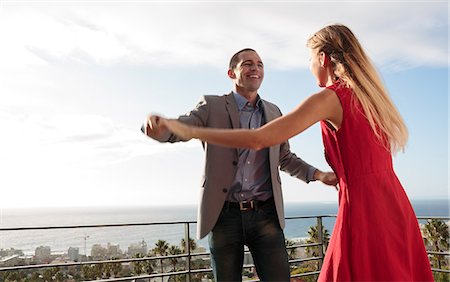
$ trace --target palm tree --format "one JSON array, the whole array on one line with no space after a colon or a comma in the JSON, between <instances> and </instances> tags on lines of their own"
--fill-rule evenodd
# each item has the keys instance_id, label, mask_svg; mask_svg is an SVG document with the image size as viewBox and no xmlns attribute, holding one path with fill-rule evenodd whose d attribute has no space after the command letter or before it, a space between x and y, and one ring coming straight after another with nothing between
<instances>
[{"instance_id":1,"label":"palm tree","mask_svg":"<svg viewBox=\"0 0 450 282\"><path fill-rule=\"evenodd\" d=\"M315 226L311 226L308 231L309 238L306 241L307 244L317 243L321 241L319 238L318 226L317 225ZM326 250L327 247L330 239L330 235L327 229L322 225L322 234L324 249ZM321 246L314 246L312 247L307 247L306 246L305 251L308 255L317 256L319 255L319 249L317 249Z\"/></svg>"},{"instance_id":2,"label":"palm tree","mask_svg":"<svg viewBox=\"0 0 450 282\"><path fill-rule=\"evenodd\" d=\"M428 219L422 230L425 237L424 240L431 245L432 250L438 252L444 251L448 251L450 242L449 235L449 227L444 221L436 219ZM437 263L440 270L442 265L445 260L444 256L440 255L434 255L434 259Z\"/></svg>"},{"instance_id":3,"label":"palm tree","mask_svg":"<svg viewBox=\"0 0 450 282\"><path fill-rule=\"evenodd\" d=\"M177 255L181 254L181 251L179 247L175 245L171 245L168 249L168 253L171 255ZM178 258L171 258L170 261L173 267L173 268L174 273L176 270L176 266L178 262Z\"/></svg>"},{"instance_id":4,"label":"palm tree","mask_svg":"<svg viewBox=\"0 0 450 282\"><path fill-rule=\"evenodd\" d=\"M142 273L143 267L143 263L141 261L137 261L132 263L134 273L138 276ZM137 253L132 257L135 258L143 258L144 256L145 255L141 253Z\"/></svg>"},{"instance_id":5,"label":"palm tree","mask_svg":"<svg viewBox=\"0 0 450 282\"><path fill-rule=\"evenodd\" d=\"M295 258L297 249L294 247L295 243L294 241L289 239L285 239L285 243L287 250L290 261L291 260ZM290 248L291 247L293 248Z\"/></svg>"},{"instance_id":6,"label":"palm tree","mask_svg":"<svg viewBox=\"0 0 450 282\"><path fill-rule=\"evenodd\" d=\"M167 242L164 240L159 240L155 243L155 247L153 250L156 255L165 256L167 255L167 250L169 246ZM161 274L164 273L163 264L163 259L160 259L161 270Z\"/></svg>"},{"instance_id":7,"label":"palm tree","mask_svg":"<svg viewBox=\"0 0 450 282\"><path fill-rule=\"evenodd\" d=\"M197 247L195 240L189 237L189 245L190 251L194 251ZM182 239L180 244L182 253L187 253L186 246L186 242L184 238Z\"/></svg>"},{"instance_id":8,"label":"palm tree","mask_svg":"<svg viewBox=\"0 0 450 282\"><path fill-rule=\"evenodd\" d=\"M152 274L154 270L155 264L156 263L152 260L147 260L143 262L143 266L144 270L147 274ZM152 256L151 251L150 251L148 255L151 256Z\"/></svg>"}]
</instances>

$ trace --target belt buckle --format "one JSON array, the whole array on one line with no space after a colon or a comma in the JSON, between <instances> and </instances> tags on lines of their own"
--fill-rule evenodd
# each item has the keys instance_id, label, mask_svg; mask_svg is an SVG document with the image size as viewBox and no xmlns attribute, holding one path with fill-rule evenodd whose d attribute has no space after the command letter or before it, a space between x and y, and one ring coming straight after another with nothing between
<instances>
[{"instance_id":1,"label":"belt buckle","mask_svg":"<svg viewBox=\"0 0 450 282\"><path fill-rule=\"evenodd\" d=\"M239 207L241 211L243 211L252 210L254 207L254 201L252 200L250 201L243 201L239 202Z\"/></svg>"}]
</instances>

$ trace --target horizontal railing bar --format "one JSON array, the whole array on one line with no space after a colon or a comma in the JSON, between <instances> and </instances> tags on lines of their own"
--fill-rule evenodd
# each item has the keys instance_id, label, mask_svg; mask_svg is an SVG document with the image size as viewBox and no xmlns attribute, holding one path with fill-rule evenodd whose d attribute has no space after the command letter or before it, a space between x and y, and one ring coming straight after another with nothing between
<instances>
[{"instance_id":1,"label":"horizontal railing bar","mask_svg":"<svg viewBox=\"0 0 450 282\"><path fill-rule=\"evenodd\" d=\"M204 269L191 269L191 273L199 273L212 272L212 268L208 268Z\"/></svg>"},{"instance_id":2,"label":"horizontal railing bar","mask_svg":"<svg viewBox=\"0 0 450 282\"><path fill-rule=\"evenodd\" d=\"M288 249L299 248L303 248L316 246L320 246L323 244L321 243L310 243L308 244L304 244L294 245L286 247Z\"/></svg>"},{"instance_id":3,"label":"horizontal railing bar","mask_svg":"<svg viewBox=\"0 0 450 282\"><path fill-rule=\"evenodd\" d=\"M450 255L450 252L441 252L431 251L427 251L428 254L439 255L445 255L443 256L447 255Z\"/></svg>"},{"instance_id":4,"label":"horizontal railing bar","mask_svg":"<svg viewBox=\"0 0 450 282\"><path fill-rule=\"evenodd\" d=\"M291 275L291 278L300 277L308 276L318 274L320 274L320 271L312 271L314 272L309 272L297 274Z\"/></svg>"},{"instance_id":5,"label":"horizontal railing bar","mask_svg":"<svg viewBox=\"0 0 450 282\"><path fill-rule=\"evenodd\" d=\"M298 263L317 260L323 259L323 257L307 257L309 258L297 259L289 260L289 263Z\"/></svg>"},{"instance_id":6,"label":"horizontal railing bar","mask_svg":"<svg viewBox=\"0 0 450 282\"><path fill-rule=\"evenodd\" d=\"M139 258L121 259L113 260L91 261L79 262L67 263L49 264L27 265L23 266L5 267L0 267L0 271L19 270L32 269L47 268L58 267L81 266L86 265L107 264L120 263L137 262L146 261L171 259L172 258L187 258L190 256L187 254L181 254L177 255L162 256L148 257ZM196 256L200 256L195 253L191 253L190 257ZM209 255L209 253L202 253L205 255Z\"/></svg>"},{"instance_id":7,"label":"horizontal railing bar","mask_svg":"<svg viewBox=\"0 0 450 282\"><path fill-rule=\"evenodd\" d=\"M450 217L448 216L419 216L416 218L420 220L431 219L437 219L450 220Z\"/></svg>"},{"instance_id":8,"label":"horizontal railing bar","mask_svg":"<svg viewBox=\"0 0 450 282\"><path fill-rule=\"evenodd\" d=\"M129 281L137 279L157 278L162 277L170 276L183 275L189 274L189 273L186 269L185 271L171 272L164 273L158 274L143 275L130 277L115 278L99 280L95 280L93 281L99 282L121 281ZM85 280L87 281L91 281L93 280Z\"/></svg>"},{"instance_id":9,"label":"horizontal railing bar","mask_svg":"<svg viewBox=\"0 0 450 282\"><path fill-rule=\"evenodd\" d=\"M35 230L39 230L62 229L70 229L89 228L93 228L116 227L139 226L163 225L167 225L186 224L186 223L195 225L196 221L172 221L170 222L152 222L132 223L128 223L106 224L80 225L53 226L37 226L31 227L33 226L27 227L0 227L0 232L5 231L14 231Z\"/></svg>"},{"instance_id":10,"label":"horizontal railing bar","mask_svg":"<svg viewBox=\"0 0 450 282\"><path fill-rule=\"evenodd\" d=\"M332 214L328 214L324 215L310 216L297 216L285 217L286 220L297 219L301 219L318 218L322 218L335 217L338 215Z\"/></svg>"},{"instance_id":11,"label":"horizontal railing bar","mask_svg":"<svg viewBox=\"0 0 450 282\"><path fill-rule=\"evenodd\" d=\"M121 263L136 262L153 261L164 260L174 258L187 258L190 256L187 254L178 254L180 255L160 256L150 257L136 258L124 259L110 260L94 261L76 262L70 263L48 264L29 265L8 267L0 267L0 272L5 271L11 271L31 269L48 268L66 267L75 266L93 265L102 264L110 264ZM205 255L211 255L208 253L191 253L190 257Z\"/></svg>"},{"instance_id":12,"label":"horizontal railing bar","mask_svg":"<svg viewBox=\"0 0 450 282\"><path fill-rule=\"evenodd\" d=\"M446 269L442 269L432 268L433 273L434 272L449 273L450 273L450 270Z\"/></svg>"},{"instance_id":13,"label":"horizontal railing bar","mask_svg":"<svg viewBox=\"0 0 450 282\"><path fill-rule=\"evenodd\" d=\"M188 224L196 224L196 221L171 221L167 222L151 222L129 223L103 224L81 225L52 226L40 226L18 227L0 227L0 231L13 231L36 230L64 229L90 228L118 227L137 226L165 225ZM305 216L285 217L286 220L300 219L317 218L332 217L336 217L336 215L321 215L319 216ZM416 218L421 220L430 219L445 219L450 220L450 217L441 216L429 217L425 217L421 216Z\"/></svg>"}]
</instances>

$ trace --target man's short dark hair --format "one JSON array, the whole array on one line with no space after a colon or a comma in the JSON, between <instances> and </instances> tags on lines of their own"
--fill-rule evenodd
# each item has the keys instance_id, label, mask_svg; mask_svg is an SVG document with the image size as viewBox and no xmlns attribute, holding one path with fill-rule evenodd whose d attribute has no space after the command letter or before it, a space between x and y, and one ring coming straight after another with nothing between
<instances>
[{"instance_id":1,"label":"man's short dark hair","mask_svg":"<svg viewBox=\"0 0 450 282\"><path fill-rule=\"evenodd\" d=\"M231 58L229 64L229 69L233 69L237 66L239 59L239 55L243 52L248 51L252 51L256 53L257 52L253 49L249 48L245 48L235 53Z\"/></svg>"}]
</instances>

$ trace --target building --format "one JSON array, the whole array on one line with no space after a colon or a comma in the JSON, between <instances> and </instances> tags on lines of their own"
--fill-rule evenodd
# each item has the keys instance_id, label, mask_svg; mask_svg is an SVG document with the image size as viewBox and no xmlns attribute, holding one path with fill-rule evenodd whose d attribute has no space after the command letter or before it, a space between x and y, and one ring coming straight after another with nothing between
<instances>
[{"instance_id":1,"label":"building","mask_svg":"<svg viewBox=\"0 0 450 282\"><path fill-rule=\"evenodd\" d=\"M48 263L52 260L51 255L51 248L48 246L40 246L35 249L35 261L39 263Z\"/></svg>"},{"instance_id":2,"label":"building","mask_svg":"<svg viewBox=\"0 0 450 282\"><path fill-rule=\"evenodd\" d=\"M114 258L122 258L123 256L123 254L121 250L119 245L114 245L108 242L107 245L107 255L109 259Z\"/></svg>"},{"instance_id":3,"label":"building","mask_svg":"<svg viewBox=\"0 0 450 282\"><path fill-rule=\"evenodd\" d=\"M68 252L68 256L71 261L78 262L80 257L79 252L79 248L77 247L69 247Z\"/></svg>"},{"instance_id":4,"label":"building","mask_svg":"<svg viewBox=\"0 0 450 282\"><path fill-rule=\"evenodd\" d=\"M134 257L138 253L146 255L148 250L147 245L147 243L143 240L139 243L130 245L128 248L128 254L130 257Z\"/></svg>"}]
</instances>

